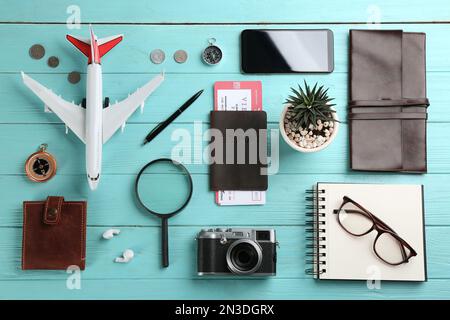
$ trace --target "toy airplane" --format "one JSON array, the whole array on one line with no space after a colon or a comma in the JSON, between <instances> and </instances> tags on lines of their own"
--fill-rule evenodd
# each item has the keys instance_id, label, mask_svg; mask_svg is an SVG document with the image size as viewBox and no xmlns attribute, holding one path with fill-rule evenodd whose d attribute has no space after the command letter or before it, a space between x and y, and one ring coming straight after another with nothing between
<instances>
[{"instance_id":1,"label":"toy airplane","mask_svg":"<svg viewBox=\"0 0 450 320\"><path fill-rule=\"evenodd\" d=\"M109 105L109 97L102 101L102 70L100 62L100 58L108 52L123 39L122 35L113 36L99 39L94 35L92 28L90 28L90 39L81 39L67 34L67 39L88 58L86 93L86 99L79 105L68 102L22 72L23 82L45 103L45 111L54 112L66 125L66 134L68 126L77 136L80 140L86 144L86 169L89 186L94 191L97 187L100 179L102 156L102 147L120 127L124 128L126 122L139 106L143 112L145 99L159 86L164 79L164 75L160 74L122 101Z\"/></svg>"}]
</instances>

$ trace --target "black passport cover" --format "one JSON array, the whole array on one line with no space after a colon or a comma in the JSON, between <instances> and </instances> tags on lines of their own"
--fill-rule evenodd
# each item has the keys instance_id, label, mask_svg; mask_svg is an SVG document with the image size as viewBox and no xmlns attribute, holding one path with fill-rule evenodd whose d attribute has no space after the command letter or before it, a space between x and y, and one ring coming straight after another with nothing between
<instances>
[{"instance_id":1,"label":"black passport cover","mask_svg":"<svg viewBox=\"0 0 450 320\"><path fill-rule=\"evenodd\" d=\"M268 178L266 174L262 173L267 166L267 114L263 111L211 111L210 118L211 129L217 129L223 137L222 141L216 139L212 133L211 139L211 146L222 146L222 148L212 148L211 152L211 156L219 160L210 165L210 189L214 191L227 190L262 191L267 190L268 186ZM246 133L255 132L251 139L245 135L227 136L227 129L241 129ZM245 160L238 163L238 156L237 152L238 148L245 151ZM232 161L227 161L227 150L234 150ZM220 158L223 161L219 164ZM246 131L253 128L254 130Z\"/></svg>"}]
</instances>

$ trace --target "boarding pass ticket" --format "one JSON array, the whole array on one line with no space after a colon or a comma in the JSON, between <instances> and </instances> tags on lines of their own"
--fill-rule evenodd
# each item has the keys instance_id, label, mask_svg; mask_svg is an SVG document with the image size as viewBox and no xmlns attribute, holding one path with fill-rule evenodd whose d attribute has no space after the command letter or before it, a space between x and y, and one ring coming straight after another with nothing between
<instances>
[{"instance_id":1,"label":"boarding pass ticket","mask_svg":"<svg viewBox=\"0 0 450 320\"><path fill-rule=\"evenodd\" d=\"M262 86L260 81L246 81L242 82L238 81L227 81L223 82L216 82L214 88L214 110L219 111L262 111ZM246 191L226 190L224 191L217 191L215 195L215 200L218 205L261 205L266 203L266 191Z\"/></svg>"}]
</instances>

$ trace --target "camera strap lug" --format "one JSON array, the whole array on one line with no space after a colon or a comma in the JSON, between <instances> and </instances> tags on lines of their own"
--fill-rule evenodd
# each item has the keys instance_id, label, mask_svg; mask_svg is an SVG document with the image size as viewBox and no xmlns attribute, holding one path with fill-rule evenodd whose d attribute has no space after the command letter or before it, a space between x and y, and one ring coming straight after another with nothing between
<instances>
[{"instance_id":1,"label":"camera strap lug","mask_svg":"<svg viewBox=\"0 0 450 320\"><path fill-rule=\"evenodd\" d=\"M228 240L227 239L225 236L226 235L221 235L220 243L223 245L227 243Z\"/></svg>"}]
</instances>

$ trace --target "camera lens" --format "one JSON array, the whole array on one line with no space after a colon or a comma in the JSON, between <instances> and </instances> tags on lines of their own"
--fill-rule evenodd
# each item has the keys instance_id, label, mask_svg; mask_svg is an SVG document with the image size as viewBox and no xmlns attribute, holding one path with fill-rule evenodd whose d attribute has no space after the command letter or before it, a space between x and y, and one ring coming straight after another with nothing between
<instances>
[{"instance_id":1,"label":"camera lens","mask_svg":"<svg viewBox=\"0 0 450 320\"><path fill-rule=\"evenodd\" d=\"M240 269L245 270L251 269L256 265L258 261L258 257L257 253L253 247L251 245L247 244L240 244L232 253L232 260L235 265Z\"/></svg>"},{"instance_id":2,"label":"camera lens","mask_svg":"<svg viewBox=\"0 0 450 320\"><path fill-rule=\"evenodd\" d=\"M259 245L253 241L244 239L232 243L228 249L227 256L227 261L228 267L230 271L236 274L250 274L256 272L260 267L262 260L262 251Z\"/></svg>"}]
</instances>

